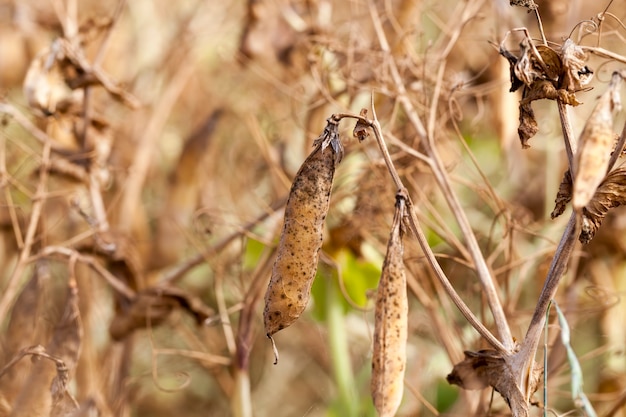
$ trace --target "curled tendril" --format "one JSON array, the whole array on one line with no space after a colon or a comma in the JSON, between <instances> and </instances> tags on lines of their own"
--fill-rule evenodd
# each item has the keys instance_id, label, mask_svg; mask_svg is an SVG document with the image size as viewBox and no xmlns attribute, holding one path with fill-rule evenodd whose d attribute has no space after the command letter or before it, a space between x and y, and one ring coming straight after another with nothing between
<instances>
[{"instance_id":1,"label":"curled tendril","mask_svg":"<svg viewBox=\"0 0 626 417\"><path fill-rule=\"evenodd\" d=\"M605 311L619 304L622 298L618 294L611 292L606 289L596 286L589 286L584 289L586 295L594 301L592 303L593 307L588 307L583 310L586 312L600 312Z\"/></svg>"},{"instance_id":2,"label":"curled tendril","mask_svg":"<svg viewBox=\"0 0 626 417\"><path fill-rule=\"evenodd\" d=\"M599 30L599 24L594 21L595 20L587 19L579 22L573 27L568 37L568 38L572 38L574 33L578 28L578 36L576 42L578 45L584 37L594 33Z\"/></svg>"},{"instance_id":3,"label":"curled tendril","mask_svg":"<svg viewBox=\"0 0 626 417\"><path fill-rule=\"evenodd\" d=\"M154 358L152 365L152 378L153 382L158 389L164 392L171 393L181 391L187 388L190 384L192 379L191 375L187 372L180 371L175 374L180 377L184 380L177 386L173 388L167 388L161 385L158 380L159 380L158 368L156 358Z\"/></svg>"}]
</instances>

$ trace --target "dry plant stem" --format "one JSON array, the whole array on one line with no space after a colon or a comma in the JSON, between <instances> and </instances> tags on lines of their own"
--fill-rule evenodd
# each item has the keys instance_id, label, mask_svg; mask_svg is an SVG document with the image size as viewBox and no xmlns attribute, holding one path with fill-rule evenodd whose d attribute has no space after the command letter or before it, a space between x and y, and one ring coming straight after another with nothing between
<instances>
[{"instance_id":1,"label":"dry plant stem","mask_svg":"<svg viewBox=\"0 0 626 417\"><path fill-rule=\"evenodd\" d=\"M55 255L60 255L68 258L69 259L75 259L90 266L93 270L102 276L112 288L129 299L135 298L136 293L129 287L112 274L94 258L90 256L81 254L78 252L70 248L62 246L47 246L41 251L40 255L45 257Z\"/></svg>"},{"instance_id":2,"label":"dry plant stem","mask_svg":"<svg viewBox=\"0 0 626 417\"><path fill-rule=\"evenodd\" d=\"M565 148L568 160L569 167L573 178L575 174L573 171L574 167L574 156L577 151L577 142L573 133L571 125L569 120L568 113L567 105L561 101L557 99L557 103L559 114L563 135Z\"/></svg>"},{"instance_id":3,"label":"dry plant stem","mask_svg":"<svg viewBox=\"0 0 626 417\"><path fill-rule=\"evenodd\" d=\"M534 359L540 340L546 317L546 312L551 300L553 299L558 289L559 283L567 267L570 257L573 252L580 230L580 224L577 220L576 213L572 213L552 261L551 265L525 337L518 352L513 355L510 362L515 374L520 387L527 388L528 375L532 373L532 368L534 365ZM528 401L531 393L526 388L525 397Z\"/></svg>"},{"instance_id":4,"label":"dry plant stem","mask_svg":"<svg viewBox=\"0 0 626 417\"><path fill-rule=\"evenodd\" d=\"M494 336L480 321L472 312L456 292L445 275L428 244L427 240L417 221L413 208L413 205L409 198L409 224L411 229L424 253L429 264L448 295L464 317L489 344L495 349L502 353L506 353L510 350L498 340Z\"/></svg>"},{"instance_id":5,"label":"dry plant stem","mask_svg":"<svg viewBox=\"0 0 626 417\"><path fill-rule=\"evenodd\" d=\"M15 301L18 290L21 277L27 265L31 250L38 227L45 199L46 187L49 173L48 168L50 161L51 145L50 141L46 141L43 147L41 161L41 166L39 174L39 179L36 192L32 206L28 227L25 236L24 245L21 251L16 265L9 279L0 302L0 321L7 317L13 302Z\"/></svg>"},{"instance_id":6,"label":"dry plant stem","mask_svg":"<svg viewBox=\"0 0 626 417\"><path fill-rule=\"evenodd\" d=\"M157 141L176 102L184 87L195 69L193 62L183 62L163 93L145 129L141 131L139 142L135 151L135 156L129 171L129 175L125 185L124 193L120 206L120 216L119 229L123 232L129 232L135 222L137 210L141 203L142 192L153 156Z\"/></svg>"},{"instance_id":7,"label":"dry plant stem","mask_svg":"<svg viewBox=\"0 0 626 417\"><path fill-rule=\"evenodd\" d=\"M250 357L254 340L254 325L256 321L256 306L262 298L264 294L267 278L271 273L272 262L275 256L276 248L264 252L262 259L258 263L252 275L252 281L247 291L243 301L243 307L240 313L239 320L239 325L237 329L237 350L235 363L236 367L247 372L249 367Z\"/></svg>"},{"instance_id":8,"label":"dry plant stem","mask_svg":"<svg viewBox=\"0 0 626 417\"><path fill-rule=\"evenodd\" d=\"M281 199L270 207L270 211L264 213L252 221L246 224L239 230L225 237L210 247L197 254L191 258L163 273L158 281L164 284L173 284L184 277L190 271L197 266L204 262L209 258L220 252L236 239L252 229L271 215L286 205L286 197Z\"/></svg>"},{"instance_id":9,"label":"dry plant stem","mask_svg":"<svg viewBox=\"0 0 626 417\"><path fill-rule=\"evenodd\" d=\"M373 130L377 142L391 176L397 189L405 194L408 203L409 225L411 230L418 241L426 257L428 262L450 298L470 324L475 328L482 337L497 350L503 353L507 352L508 348L495 338L491 333L470 310L452 286L440 266L434 255L420 226L414 211L412 202L397 172L390 156L382 134L380 124L377 119L375 110L372 108L374 120L369 123Z\"/></svg>"},{"instance_id":10,"label":"dry plant stem","mask_svg":"<svg viewBox=\"0 0 626 417\"><path fill-rule=\"evenodd\" d=\"M583 50L594 54L604 58L617 61L623 64L626 64L626 57L600 47L581 46Z\"/></svg>"},{"instance_id":11,"label":"dry plant stem","mask_svg":"<svg viewBox=\"0 0 626 417\"><path fill-rule=\"evenodd\" d=\"M0 103L0 113L9 115L23 128L31 134L36 139L43 144L49 143L52 151L58 152L62 153L66 149L54 145L54 140L51 138L44 132L39 129L25 116L13 106L7 103Z\"/></svg>"},{"instance_id":12,"label":"dry plant stem","mask_svg":"<svg viewBox=\"0 0 626 417\"><path fill-rule=\"evenodd\" d=\"M40 345L36 345L23 349L14 356L0 371L0 378L13 366L20 360L25 356L29 355L48 359L55 363L55 365L62 365L63 361L47 353L44 347Z\"/></svg>"},{"instance_id":13,"label":"dry plant stem","mask_svg":"<svg viewBox=\"0 0 626 417\"><path fill-rule=\"evenodd\" d=\"M7 205L12 227L13 233L15 237L18 249L23 247L23 239L21 227L17 215L10 190L9 184L10 182L10 177L6 165L6 141L3 136L0 140L0 186L3 190L6 205Z\"/></svg>"},{"instance_id":14,"label":"dry plant stem","mask_svg":"<svg viewBox=\"0 0 626 417\"><path fill-rule=\"evenodd\" d=\"M111 20L111 24L105 33L104 38L100 44L92 65L96 68L99 68L110 42L111 35L113 31L113 27L119 19L119 17L126 3L126 0L120 0L117 5ZM84 88L83 113L83 129L81 137L82 141L82 148L85 149L88 142L88 133L91 122L92 107L90 106L92 88L89 85Z\"/></svg>"},{"instance_id":15,"label":"dry plant stem","mask_svg":"<svg viewBox=\"0 0 626 417\"><path fill-rule=\"evenodd\" d=\"M513 350L514 344L510 329L496 289L493 277L486 263L470 224L456 196L452 190L443 164L437 152L436 147L432 146L431 141L435 139L429 137L410 100L403 82L394 60L390 59L389 66L392 77L398 93L397 98L420 138L432 163L430 165L436 180L457 221L465 239L484 292L488 302L501 342L500 346L504 345L509 351ZM377 12L374 3L370 1L370 14L381 48L385 53L390 54L390 49Z\"/></svg>"}]
</instances>

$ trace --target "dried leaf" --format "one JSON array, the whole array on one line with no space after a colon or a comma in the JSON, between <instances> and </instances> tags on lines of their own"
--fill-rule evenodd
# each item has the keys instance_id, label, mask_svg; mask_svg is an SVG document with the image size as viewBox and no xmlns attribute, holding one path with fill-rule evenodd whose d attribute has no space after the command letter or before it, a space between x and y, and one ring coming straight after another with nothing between
<instances>
[{"instance_id":1,"label":"dried leaf","mask_svg":"<svg viewBox=\"0 0 626 417\"><path fill-rule=\"evenodd\" d=\"M592 240L601 224L607 212L611 209L626 203L626 167L621 167L609 173L598 188L591 200L583 210L582 228L579 240L583 243L588 243Z\"/></svg>"},{"instance_id":2,"label":"dried leaf","mask_svg":"<svg viewBox=\"0 0 626 417\"><path fill-rule=\"evenodd\" d=\"M519 118L520 124L519 122L518 133L523 148L529 148L528 141L531 138L537 133L538 129L537 123L535 117L534 112L530 104L531 103L520 105L519 110L520 111Z\"/></svg>"},{"instance_id":3,"label":"dried leaf","mask_svg":"<svg viewBox=\"0 0 626 417\"><path fill-rule=\"evenodd\" d=\"M570 38L566 39L561 48L561 58L564 71L561 76L560 87L565 89L570 92L575 92L580 90L589 84L593 76L593 72L585 64L588 59L587 55L581 47L576 45Z\"/></svg>"},{"instance_id":4,"label":"dried leaf","mask_svg":"<svg viewBox=\"0 0 626 417\"><path fill-rule=\"evenodd\" d=\"M516 56L504 47L506 36L500 45L499 53L508 60L510 67L511 93L523 87L522 98L520 105L520 121L518 132L523 149L529 147L528 142L538 131L537 124L530 103L535 100L543 99L558 100L566 104L575 106L581 104L574 94L588 84L593 73L585 64L587 57L581 48L568 39L558 51L546 45L539 45L535 46L526 29L522 28L525 35L520 44L520 51Z\"/></svg>"},{"instance_id":5,"label":"dried leaf","mask_svg":"<svg viewBox=\"0 0 626 417\"><path fill-rule=\"evenodd\" d=\"M404 249L402 239L402 222L405 215L405 202L404 197L398 195L394 218L376 299L375 326L373 346L371 391L374 404L380 416L394 416L399 406L403 396L404 377L406 366L406 349L408 330L408 304L403 255Z\"/></svg>"},{"instance_id":6,"label":"dried leaf","mask_svg":"<svg viewBox=\"0 0 626 417\"><path fill-rule=\"evenodd\" d=\"M621 108L621 104L618 89L622 79L619 73L614 73L608 89L600 98L585 125L579 139L579 145L574 164L575 168L575 174L572 198L572 205L575 210L580 210L588 204L607 173L610 155L614 145L613 117L615 112Z\"/></svg>"},{"instance_id":7,"label":"dried leaf","mask_svg":"<svg viewBox=\"0 0 626 417\"><path fill-rule=\"evenodd\" d=\"M317 269L319 250L321 249L324 223L329 206L334 174L336 165L342 159L343 151L338 132L338 121L331 117L327 121L324 131L314 143L315 148L302 164L293 182L285 210L284 223L270 280L265 296L264 323L267 336L271 339L273 334L289 326L299 318L308 303L311 288Z\"/></svg>"},{"instance_id":8,"label":"dried leaf","mask_svg":"<svg viewBox=\"0 0 626 417\"><path fill-rule=\"evenodd\" d=\"M513 6L518 6L527 8L532 11L532 10L536 10L538 7L536 3L532 0L510 0L510 5Z\"/></svg>"},{"instance_id":9,"label":"dried leaf","mask_svg":"<svg viewBox=\"0 0 626 417\"><path fill-rule=\"evenodd\" d=\"M113 81L100 69L90 64L79 42L74 43L64 38L58 38L46 49L39 54L31 63L25 79L23 89L29 105L47 115L51 115L62 109L63 113L71 113L73 109L78 110L83 98L81 89L88 86L97 85L103 86L113 98L132 108L137 108L141 105L136 97L126 91Z\"/></svg>"},{"instance_id":10,"label":"dried leaf","mask_svg":"<svg viewBox=\"0 0 626 417\"><path fill-rule=\"evenodd\" d=\"M563 89L557 89L551 81L545 80L540 80L533 83L532 86L524 89L523 97L519 104L526 104L536 100L542 99L559 100L566 104L574 106L581 104L577 99L575 95Z\"/></svg>"},{"instance_id":11,"label":"dried leaf","mask_svg":"<svg viewBox=\"0 0 626 417\"><path fill-rule=\"evenodd\" d=\"M487 349L476 352L464 351L465 359L454 365L453 370L446 378L449 383L468 390L477 390L492 387L501 394L511 408L513 416L523 416L528 415L527 405L523 394L516 382L511 366L508 362L508 357L494 350ZM536 391L543 369L535 365L533 374L529 383L531 393Z\"/></svg>"},{"instance_id":12,"label":"dried leaf","mask_svg":"<svg viewBox=\"0 0 626 417\"><path fill-rule=\"evenodd\" d=\"M30 65L24 80L23 91L29 105L33 108L40 111L46 116L53 114L57 111L57 106L62 102L67 101L76 103L80 100L68 86L65 82L63 74L58 63L60 54L59 49L54 43L51 47L38 54L33 60Z\"/></svg>"},{"instance_id":13,"label":"dried leaf","mask_svg":"<svg viewBox=\"0 0 626 417\"><path fill-rule=\"evenodd\" d=\"M564 212L567 204L571 200L572 192L572 183L571 172L569 169L564 173L555 201L555 207L551 214L551 218L554 219L560 215Z\"/></svg>"},{"instance_id":14,"label":"dried leaf","mask_svg":"<svg viewBox=\"0 0 626 417\"><path fill-rule=\"evenodd\" d=\"M369 125L360 119L357 122L353 131L353 136L358 138L359 142L364 141L369 135L368 129ZM364 108L360 111L360 116L367 117L368 110Z\"/></svg>"}]
</instances>

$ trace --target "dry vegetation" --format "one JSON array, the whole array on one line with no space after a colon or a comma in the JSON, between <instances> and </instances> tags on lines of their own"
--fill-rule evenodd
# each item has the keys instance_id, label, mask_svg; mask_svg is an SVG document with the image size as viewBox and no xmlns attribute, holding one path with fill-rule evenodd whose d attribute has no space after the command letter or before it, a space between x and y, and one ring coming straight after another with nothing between
<instances>
[{"instance_id":1,"label":"dry vegetation","mask_svg":"<svg viewBox=\"0 0 626 417\"><path fill-rule=\"evenodd\" d=\"M626 417L626 249L625 232L626 172L621 159L625 133L621 101L626 64L626 1L570 1L508 1L316 0L180 1L2 0L0 4L0 271L0 416L343 416L592 415ZM277 365L267 336L272 336L280 354Z\"/></svg>"}]
</instances>

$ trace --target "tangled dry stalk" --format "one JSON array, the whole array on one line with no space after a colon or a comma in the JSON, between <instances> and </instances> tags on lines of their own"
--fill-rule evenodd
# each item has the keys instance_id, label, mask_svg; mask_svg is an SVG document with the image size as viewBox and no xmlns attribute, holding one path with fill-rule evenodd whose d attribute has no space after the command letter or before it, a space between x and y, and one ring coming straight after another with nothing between
<instances>
[{"instance_id":1,"label":"tangled dry stalk","mask_svg":"<svg viewBox=\"0 0 626 417\"><path fill-rule=\"evenodd\" d=\"M34 0L2 2L0 17L0 154L2 274L0 281L0 416L231 415L235 416L514 415L569 414L625 416L624 273L623 210L626 194L622 157L626 133L621 103L626 60L624 2L536 2L360 0L344 2L286 0L235 2L96 1L52 0L44 5ZM266 334L275 338L282 357L275 367ZM558 219L572 204L569 221Z\"/></svg>"}]
</instances>

